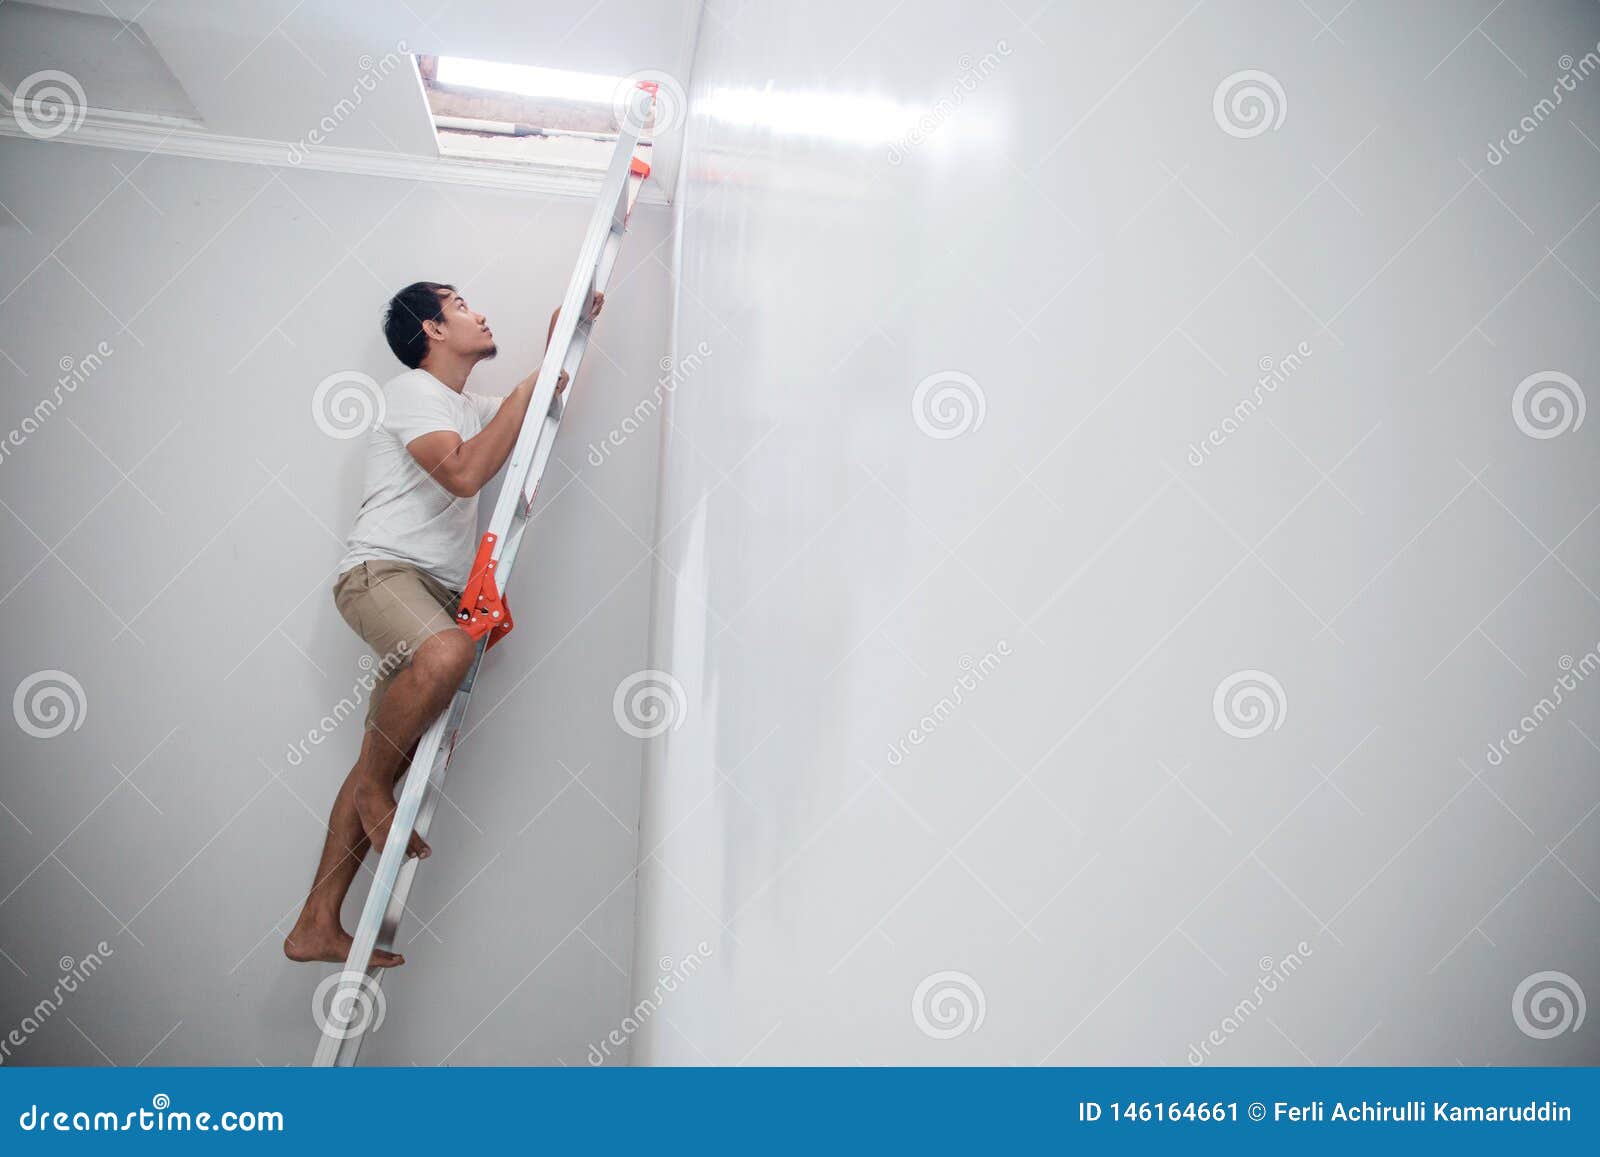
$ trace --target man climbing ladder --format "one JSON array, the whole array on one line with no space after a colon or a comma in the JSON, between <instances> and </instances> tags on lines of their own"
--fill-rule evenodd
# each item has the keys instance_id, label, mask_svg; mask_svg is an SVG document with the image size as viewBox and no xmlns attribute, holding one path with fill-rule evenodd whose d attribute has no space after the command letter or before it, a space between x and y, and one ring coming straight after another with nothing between
<instances>
[{"instance_id":1,"label":"man climbing ladder","mask_svg":"<svg viewBox=\"0 0 1600 1157\"><path fill-rule=\"evenodd\" d=\"M369 434L363 498L332 593L341 615L378 655L381 678L371 691L360 755L335 799L316 876L297 923L283 944L286 956L296 961L344 962L353 942L340 923L340 908L369 845L381 853L395 812L394 783L406 768L424 729L447 705L473 660L477 642L455 619L468 576L477 524L477 494L510 457L537 381L537 372L525 378L502 400L466 391L470 370L497 353L492 329L452 285L424 281L409 285L390 299L383 326L388 345L408 370L385 384L383 415ZM368 965L391 968L404 962L398 953L375 948ZM413 831L406 854L426 859L430 846ZM604 295L595 291L583 320L592 322L600 313ZM563 369L555 391L559 398L569 379ZM559 319L559 309L551 317L546 347Z\"/></svg>"},{"instance_id":2,"label":"man climbing ladder","mask_svg":"<svg viewBox=\"0 0 1600 1157\"><path fill-rule=\"evenodd\" d=\"M365 1033L383 1016L378 988L383 970L403 962L393 949L418 863L430 853L426 837L485 652L512 628L503 590L512 572L565 406L562 391L579 371L634 202L650 167L632 155L654 104L654 85L641 82L623 111L618 140L562 302L552 320L541 367L502 402L476 398L464 390L470 368L494 352L493 333L450 286L422 282L401 292L389 312L394 352L414 370L391 382L385 402L401 411L386 415L369 451L368 491L335 596L342 610L375 648L394 647L405 665L373 703L360 759L336 801L318 877L285 951L300 960L344 960L344 969L324 979L312 1001L320 1034L314 1065L354 1065ZM381 850L359 922L348 938L338 922L339 900L349 888L368 846ZM507 474L475 555L470 552L476 493L504 462ZM459 583L463 585L452 625L446 625ZM394 503L401 492L420 496L410 505ZM404 772L404 787L396 799L392 784Z\"/></svg>"}]
</instances>

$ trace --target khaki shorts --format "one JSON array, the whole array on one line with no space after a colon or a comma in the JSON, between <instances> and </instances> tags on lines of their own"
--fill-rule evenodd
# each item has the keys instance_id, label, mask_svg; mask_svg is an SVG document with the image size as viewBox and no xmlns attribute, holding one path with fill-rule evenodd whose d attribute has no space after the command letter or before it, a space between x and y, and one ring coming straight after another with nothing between
<instances>
[{"instance_id":1,"label":"khaki shorts","mask_svg":"<svg viewBox=\"0 0 1600 1157\"><path fill-rule=\"evenodd\" d=\"M406 563L387 561L363 562L340 575L333 588L335 605L349 626L378 654L377 664L370 670L379 677L370 692L365 726L370 729L380 702L394 675L404 668L427 639L445 630L458 629L454 616L460 597L419 568Z\"/></svg>"}]
</instances>

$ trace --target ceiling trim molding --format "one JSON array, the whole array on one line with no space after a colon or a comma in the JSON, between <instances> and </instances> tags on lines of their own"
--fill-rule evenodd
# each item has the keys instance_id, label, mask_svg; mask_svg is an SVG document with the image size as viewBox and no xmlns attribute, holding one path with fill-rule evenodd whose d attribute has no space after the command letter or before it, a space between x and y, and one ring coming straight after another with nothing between
<instances>
[{"instance_id":1,"label":"ceiling trim molding","mask_svg":"<svg viewBox=\"0 0 1600 1157\"><path fill-rule=\"evenodd\" d=\"M55 142L199 159L501 189L588 200L598 194L604 173L567 166L526 162L513 164L327 146L318 146L223 135L172 122L90 114L80 126L44 140ZM0 137L40 140L22 129L13 116L0 116ZM664 194L648 187L642 189L638 201L649 204L667 204Z\"/></svg>"}]
</instances>

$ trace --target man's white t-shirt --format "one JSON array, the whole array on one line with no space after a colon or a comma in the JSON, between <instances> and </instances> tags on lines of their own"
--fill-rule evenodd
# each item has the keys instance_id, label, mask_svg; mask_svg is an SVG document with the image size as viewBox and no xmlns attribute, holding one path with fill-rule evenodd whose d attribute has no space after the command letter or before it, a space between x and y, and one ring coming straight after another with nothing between
<instances>
[{"instance_id":1,"label":"man's white t-shirt","mask_svg":"<svg viewBox=\"0 0 1600 1157\"><path fill-rule=\"evenodd\" d=\"M461 591L468 578L477 535L477 496L455 497L427 473L405 447L416 438L435 431L454 430L464 441L478 434L496 412L504 399L451 390L426 370L417 368L398 375L383 386L383 415L368 434L363 502L347 541L347 551L339 566L340 574L365 561L397 561L416 565L451 590Z\"/></svg>"}]
</instances>

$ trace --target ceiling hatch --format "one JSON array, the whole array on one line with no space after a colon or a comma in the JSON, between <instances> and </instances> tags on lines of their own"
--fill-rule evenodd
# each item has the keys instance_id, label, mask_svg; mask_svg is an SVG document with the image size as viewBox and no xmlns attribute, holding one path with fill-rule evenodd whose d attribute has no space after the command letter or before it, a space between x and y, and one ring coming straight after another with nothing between
<instances>
[{"instance_id":1,"label":"ceiling hatch","mask_svg":"<svg viewBox=\"0 0 1600 1157\"><path fill-rule=\"evenodd\" d=\"M442 156L490 161L550 164L603 172L610 158L627 101L637 87L635 79L446 56L417 55L416 61ZM654 112L635 154L648 163L653 148Z\"/></svg>"}]
</instances>

